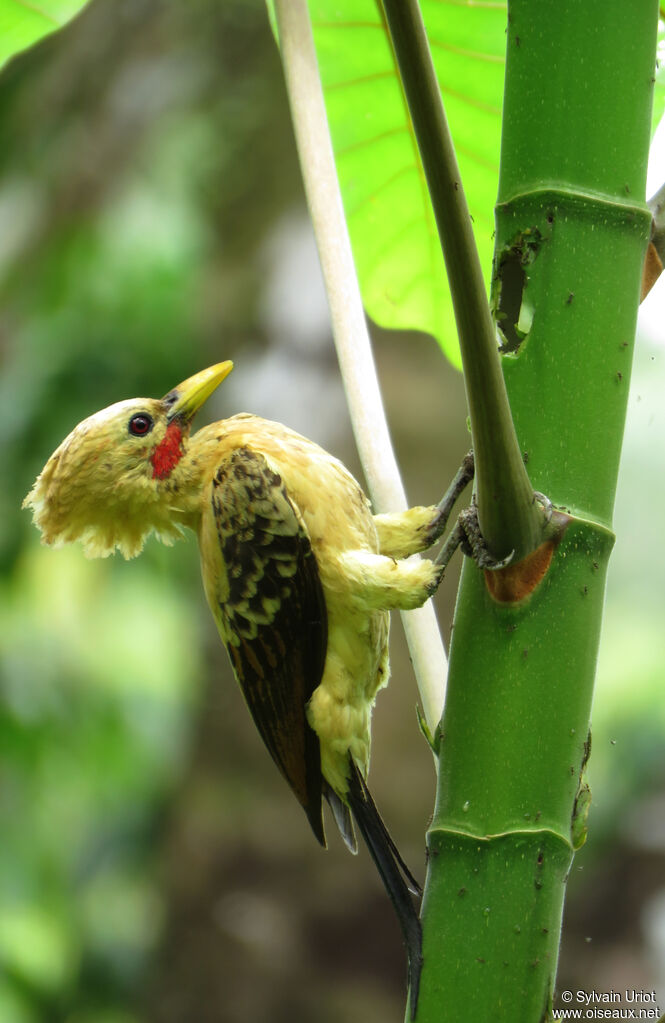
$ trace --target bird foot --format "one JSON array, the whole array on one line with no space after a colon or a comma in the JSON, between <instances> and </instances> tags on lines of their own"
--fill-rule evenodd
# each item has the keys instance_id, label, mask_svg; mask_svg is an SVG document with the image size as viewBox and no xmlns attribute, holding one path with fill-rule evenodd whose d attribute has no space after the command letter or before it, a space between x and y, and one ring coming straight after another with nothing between
<instances>
[{"instance_id":1,"label":"bird foot","mask_svg":"<svg viewBox=\"0 0 665 1023\"><path fill-rule=\"evenodd\" d=\"M545 517L545 523L547 524L551 521L553 510L553 505L551 500L544 494L538 491L534 491L534 501L536 501L542 505Z\"/></svg>"},{"instance_id":2,"label":"bird foot","mask_svg":"<svg viewBox=\"0 0 665 1023\"><path fill-rule=\"evenodd\" d=\"M473 451L469 451L464 457L460 467L441 501L437 504L435 514L428 526L425 547L432 546L441 536L445 530L454 505L468 484L473 479L475 469Z\"/></svg>"},{"instance_id":3,"label":"bird foot","mask_svg":"<svg viewBox=\"0 0 665 1023\"><path fill-rule=\"evenodd\" d=\"M477 507L474 497L470 506L461 512L455 525L434 561L440 570L440 579L458 546L464 554L472 558L480 568L495 571L504 567L513 559L514 551L502 559L496 559L489 551L479 525Z\"/></svg>"},{"instance_id":4,"label":"bird foot","mask_svg":"<svg viewBox=\"0 0 665 1023\"><path fill-rule=\"evenodd\" d=\"M505 558L498 559L491 554L480 528L475 494L469 507L463 510L458 517L457 521L433 562L439 571L435 587L439 584L454 553L459 547L465 555L472 558L482 570L496 571L505 567L512 561L515 552L511 551ZM428 527L428 546L434 544L444 531L455 503L469 482L473 479L475 467L473 451L469 451L464 458L460 467L445 495L436 507L436 513ZM546 524L551 520L553 509L551 500L541 492L534 491L533 500L542 506Z\"/></svg>"},{"instance_id":5,"label":"bird foot","mask_svg":"<svg viewBox=\"0 0 665 1023\"><path fill-rule=\"evenodd\" d=\"M481 531L478 518L477 506L474 498L471 505L462 511L458 520L461 530L460 548L465 555L473 558L480 568L495 571L504 567L510 563L514 554L513 550L504 559L496 559L490 552Z\"/></svg>"}]
</instances>

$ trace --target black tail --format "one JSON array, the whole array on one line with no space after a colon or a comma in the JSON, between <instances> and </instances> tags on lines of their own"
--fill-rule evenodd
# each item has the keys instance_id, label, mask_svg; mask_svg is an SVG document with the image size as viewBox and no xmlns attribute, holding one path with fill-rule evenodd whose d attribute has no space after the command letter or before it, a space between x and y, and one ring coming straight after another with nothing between
<instances>
[{"instance_id":1,"label":"black tail","mask_svg":"<svg viewBox=\"0 0 665 1023\"><path fill-rule=\"evenodd\" d=\"M355 821L374 861L397 915L403 934L408 956L408 978L410 990L410 1016L413 1021L416 1011L422 962L422 937L420 921L411 895L421 895L421 889L401 857L379 813L363 777L351 756L348 799Z\"/></svg>"}]
</instances>

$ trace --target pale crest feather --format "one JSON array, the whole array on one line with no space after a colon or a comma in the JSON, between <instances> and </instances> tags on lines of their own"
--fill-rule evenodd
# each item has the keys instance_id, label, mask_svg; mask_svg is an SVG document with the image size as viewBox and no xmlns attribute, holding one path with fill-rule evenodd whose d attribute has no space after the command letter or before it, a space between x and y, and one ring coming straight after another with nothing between
<instances>
[{"instance_id":1,"label":"pale crest feather","mask_svg":"<svg viewBox=\"0 0 665 1023\"><path fill-rule=\"evenodd\" d=\"M87 557L107 557L117 549L126 558L133 558L141 552L146 538L153 531L162 542L170 545L184 534L177 520L179 510L171 499L166 500L172 480L159 487L153 479L149 453L164 435L166 422L161 403L152 399L136 399L117 403L96 413L80 423L64 440L49 459L22 506L32 508L34 521L41 533L43 543L54 546L80 541ZM139 412L147 412L154 420L154 428L145 438L130 436L128 429L129 419Z\"/></svg>"}]
</instances>

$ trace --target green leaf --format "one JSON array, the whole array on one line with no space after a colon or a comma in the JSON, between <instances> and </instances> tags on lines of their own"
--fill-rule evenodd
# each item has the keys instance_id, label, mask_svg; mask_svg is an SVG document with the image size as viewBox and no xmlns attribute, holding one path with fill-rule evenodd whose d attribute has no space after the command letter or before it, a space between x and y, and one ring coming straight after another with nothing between
<instances>
[{"instance_id":1,"label":"green leaf","mask_svg":"<svg viewBox=\"0 0 665 1023\"><path fill-rule=\"evenodd\" d=\"M86 0L0 0L0 67L16 54L29 47L45 36L59 29L81 11L86 4Z\"/></svg>"},{"instance_id":2,"label":"green leaf","mask_svg":"<svg viewBox=\"0 0 665 1023\"><path fill-rule=\"evenodd\" d=\"M433 334L453 363L460 364L455 325L436 227L417 147L382 14L376 0L311 0L310 8L333 145L364 303L369 315L382 326L417 329ZM481 256L489 280L492 253L493 211L497 188L506 24L506 3L487 0L471 5L462 0L424 0L421 4Z\"/></svg>"}]
</instances>

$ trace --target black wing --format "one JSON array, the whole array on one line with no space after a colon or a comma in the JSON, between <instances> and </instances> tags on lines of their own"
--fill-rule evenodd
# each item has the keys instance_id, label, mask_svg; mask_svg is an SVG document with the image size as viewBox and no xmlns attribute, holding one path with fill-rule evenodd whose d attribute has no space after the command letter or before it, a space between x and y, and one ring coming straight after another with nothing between
<instances>
[{"instance_id":1,"label":"black wing","mask_svg":"<svg viewBox=\"0 0 665 1023\"><path fill-rule=\"evenodd\" d=\"M289 497L282 478L263 455L247 447L237 448L219 467L213 480L212 504L227 581L224 597L219 603L222 631L236 676L254 720L268 750L306 812L317 839L325 846L321 807L322 783L319 741L306 719L306 705L323 674L327 645L327 620L324 596L307 529L298 510Z\"/></svg>"}]
</instances>

